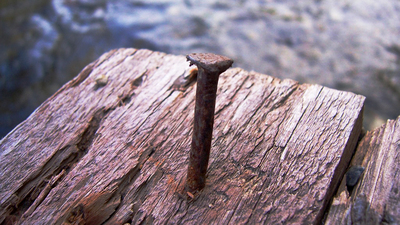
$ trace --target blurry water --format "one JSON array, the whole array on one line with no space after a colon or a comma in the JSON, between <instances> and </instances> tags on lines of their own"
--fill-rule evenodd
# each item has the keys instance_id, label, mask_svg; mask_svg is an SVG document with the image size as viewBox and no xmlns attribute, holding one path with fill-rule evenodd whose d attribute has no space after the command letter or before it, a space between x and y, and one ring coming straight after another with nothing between
<instances>
[{"instance_id":1,"label":"blurry water","mask_svg":"<svg viewBox=\"0 0 400 225\"><path fill-rule=\"evenodd\" d=\"M337 89L358 93L367 96L364 126L369 129L382 123L388 118L396 118L400 113L400 2L396 0L347 0L335 1L305 0L301 1L213 0L198 1L192 0L154 0L150 1L124 0L3 0L0 4L0 105L0 137L7 133L27 116L62 85L77 75L82 68L108 50L123 47L145 48L175 54L187 54L193 52L212 52L229 56L235 60L234 66L267 74L281 78L290 78L301 82L316 83Z\"/></svg>"}]
</instances>

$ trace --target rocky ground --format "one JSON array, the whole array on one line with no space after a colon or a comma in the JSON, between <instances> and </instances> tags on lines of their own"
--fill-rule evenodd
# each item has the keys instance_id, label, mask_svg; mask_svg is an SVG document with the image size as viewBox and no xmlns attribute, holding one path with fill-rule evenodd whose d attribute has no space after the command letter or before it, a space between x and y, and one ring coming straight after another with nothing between
<instances>
[{"instance_id":1,"label":"rocky ground","mask_svg":"<svg viewBox=\"0 0 400 225\"><path fill-rule=\"evenodd\" d=\"M267 74L281 78L290 78L300 82L321 84L333 88L352 92L366 96L365 117L364 125L366 129L371 129L383 123L387 118L396 118L400 113L400 2L396 0L339 0L270 1L244 0L239 1L221 0L206 0L201 2L193 0L157 0L147 1L105 0L6 0L0 3L0 105L0 137L5 135L28 115L63 84L72 78L86 65L110 49L122 47L145 48L175 54L187 54L193 52L212 52L229 56L235 60L234 66Z\"/></svg>"}]
</instances>

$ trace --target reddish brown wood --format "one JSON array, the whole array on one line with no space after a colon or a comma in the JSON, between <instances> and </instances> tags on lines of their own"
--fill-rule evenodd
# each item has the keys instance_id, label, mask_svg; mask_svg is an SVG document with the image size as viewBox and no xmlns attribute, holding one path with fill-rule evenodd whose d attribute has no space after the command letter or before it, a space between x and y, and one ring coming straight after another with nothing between
<instances>
[{"instance_id":1,"label":"reddish brown wood","mask_svg":"<svg viewBox=\"0 0 400 225\"><path fill-rule=\"evenodd\" d=\"M217 95L215 122L206 187L190 201L183 197L190 145L194 110L195 85L176 88L176 81L191 70L184 56L175 56L146 50L118 49L107 53L85 68L75 79L68 83L44 103L25 121L18 126L0 142L0 222L18 222L22 224L71 224L176 223L192 224L261 223L317 223L322 220L325 209L347 166L360 134L364 97L350 93L338 91L317 85L301 84L291 80L281 80L265 75L236 68L230 69L221 75Z\"/></svg>"},{"instance_id":2,"label":"reddish brown wood","mask_svg":"<svg viewBox=\"0 0 400 225\"><path fill-rule=\"evenodd\" d=\"M395 120L390 120L385 124L375 130L367 132L363 139L362 139L352 160L351 166L360 166L365 168L356 187L352 190L351 195L345 186L345 180L343 181L333 202L326 220L326 224L400 224L400 195L399 191L400 187L400 182L399 178L400 170L400 116Z\"/></svg>"}]
</instances>

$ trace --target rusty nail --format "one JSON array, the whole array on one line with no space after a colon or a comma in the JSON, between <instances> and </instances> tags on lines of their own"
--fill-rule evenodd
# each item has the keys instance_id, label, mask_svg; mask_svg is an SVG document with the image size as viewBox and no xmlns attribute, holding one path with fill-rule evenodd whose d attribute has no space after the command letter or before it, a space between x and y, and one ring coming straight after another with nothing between
<instances>
[{"instance_id":1,"label":"rusty nail","mask_svg":"<svg viewBox=\"0 0 400 225\"><path fill-rule=\"evenodd\" d=\"M202 189L205 185L205 180L208 164L211 145L216 97L219 75L228 69L233 64L233 60L224 56L217 55L210 53L193 53L186 56L187 60L190 61L190 65L196 65L198 69L197 81L196 100L194 120L194 124L191 149L189 159L186 188L188 193L196 193Z\"/></svg>"}]
</instances>

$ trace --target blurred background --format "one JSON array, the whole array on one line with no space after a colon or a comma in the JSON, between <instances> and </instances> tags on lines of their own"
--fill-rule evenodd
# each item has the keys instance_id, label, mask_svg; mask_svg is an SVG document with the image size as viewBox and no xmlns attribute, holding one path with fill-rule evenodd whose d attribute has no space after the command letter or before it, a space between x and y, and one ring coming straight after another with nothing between
<instances>
[{"instance_id":1,"label":"blurred background","mask_svg":"<svg viewBox=\"0 0 400 225\"><path fill-rule=\"evenodd\" d=\"M103 53L112 49L124 47L144 48L168 53L185 55L194 52L211 52L228 56L235 60L234 66L263 73L283 79L288 78L304 83L316 83L336 89L353 92L367 97L364 116L364 127L369 130L381 125L388 119L395 119L400 113L400 0L302 0L298 1L271 0L267 1L251 0L142 0L0 0L0 138L4 136L25 119L46 99L79 73L85 66L99 57Z\"/></svg>"}]
</instances>

